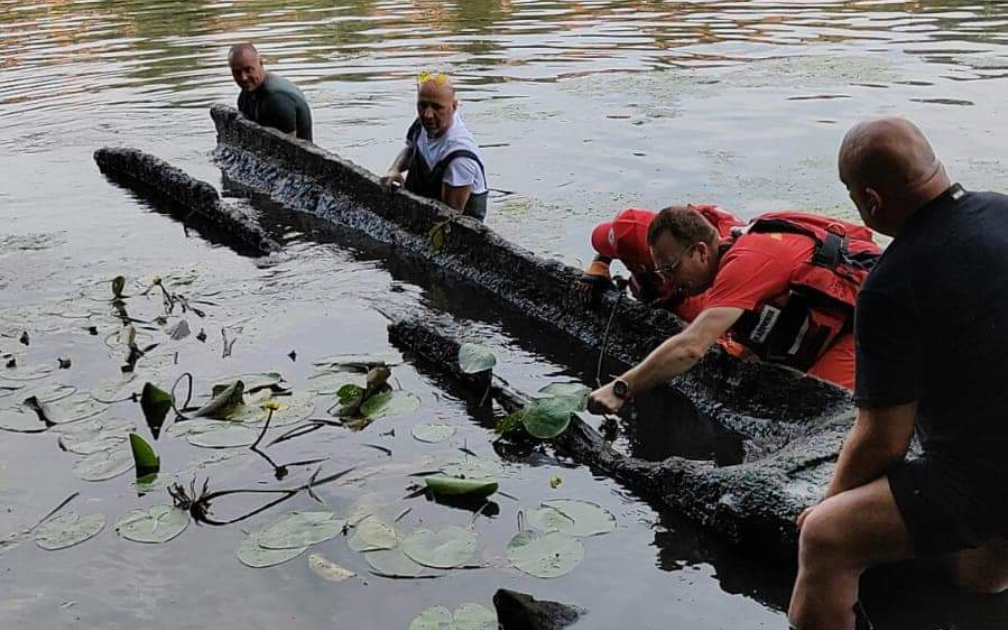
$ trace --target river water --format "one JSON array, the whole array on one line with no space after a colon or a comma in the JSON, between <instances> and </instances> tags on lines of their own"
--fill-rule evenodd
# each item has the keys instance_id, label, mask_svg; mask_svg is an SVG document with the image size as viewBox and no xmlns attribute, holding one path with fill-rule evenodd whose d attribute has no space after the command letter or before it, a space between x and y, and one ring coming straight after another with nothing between
<instances>
[{"instance_id":1,"label":"river water","mask_svg":"<svg viewBox=\"0 0 1008 630\"><path fill-rule=\"evenodd\" d=\"M629 205L656 208L679 202L715 202L744 216L787 206L851 217L851 206L835 175L835 152L845 128L864 116L901 113L923 126L953 177L971 188L999 188L1006 133L1000 116L1008 73L1008 2L686 1L605 0L572 2L538 0L219 2L0 0L0 350L14 354L19 365L54 367L59 356L73 363L33 383L63 383L83 391L118 374L122 358L104 286L117 273L143 284L159 274L169 287L201 301L204 317L176 312L147 332L160 349L139 363L141 375L168 387L183 370L196 373L198 388L227 375L279 369L298 391L311 386L312 360L339 352L389 352L385 314L460 310L497 351L503 375L522 388L591 375L590 357L577 357L457 289L419 278L387 255L335 240L307 222L291 219L283 232L285 252L268 259L248 259L201 237L100 176L90 156L99 146L132 146L152 152L219 186L221 177L208 158L215 141L207 106L237 96L224 60L234 42L254 40L272 70L300 84L313 106L316 143L379 173L386 169L411 121L415 74L426 69L450 72L459 89L463 116L482 146L493 195L488 224L538 253L578 265L590 256L587 234L594 223ZM474 518L484 567L423 581L379 579L339 538L312 549L362 576L336 585L313 575L304 556L278 567L256 570L240 565L233 552L244 536L240 527L196 527L164 545L142 545L118 538L112 524L127 510L166 502L163 489L138 498L129 474L104 482L82 482L71 471L79 456L61 452L52 434L0 434L0 536L30 525L74 491L81 494L65 509L104 514L110 522L99 536L69 549L47 553L28 540L0 554L0 623L5 628L84 626L110 628L276 627L403 628L429 604L489 603L498 586L591 607L579 627L783 628L792 567L769 565L750 550L730 549L626 493L616 483L544 456L508 462L497 507ZM393 369L398 385L421 398L421 409L407 418L381 420L359 434L332 428L269 450L278 463L323 457L326 473L354 464L377 475L318 491L331 510L344 516L364 496L383 504L387 520L411 507L399 529L467 525L473 513L405 497L412 471L458 456L459 446L496 461L487 411L435 375L406 363ZM515 512L561 496L598 502L616 515L618 531L585 541L585 562L563 578L539 581L503 566L504 547L515 530ZM927 573L899 568L868 575L865 607L882 628L996 628L1008 621L1008 601L956 595ZM212 488L274 487L304 482L315 466L297 466L279 483L266 463L239 448L210 452L164 436L156 443L164 470L211 481ZM689 438L703 421L683 412L628 433L621 445L643 456L712 456L710 440ZM409 435L412 425L432 419L457 426L455 438L441 445L420 444ZM290 509L319 509L304 495L242 525L259 530ZM149 322L164 312L156 295L129 299L130 315ZM124 401L102 415L140 420L138 406ZM171 341L163 329L185 318L194 333ZM237 514L246 503L216 505L222 516ZM225 358L222 327L235 345ZM0 406L15 406L19 396L8 394ZM226 461L198 463L237 450Z\"/></svg>"}]
</instances>

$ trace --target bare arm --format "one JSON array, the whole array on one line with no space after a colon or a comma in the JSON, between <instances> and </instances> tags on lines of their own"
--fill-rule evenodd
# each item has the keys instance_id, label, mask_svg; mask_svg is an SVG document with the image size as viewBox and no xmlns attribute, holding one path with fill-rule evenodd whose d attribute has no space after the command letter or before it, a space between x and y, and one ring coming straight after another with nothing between
<instances>
[{"instance_id":1,"label":"bare arm","mask_svg":"<svg viewBox=\"0 0 1008 630\"><path fill-rule=\"evenodd\" d=\"M472 187L468 185L464 186L452 186L442 183L442 198L445 203L452 208L460 212L463 212L471 194Z\"/></svg>"},{"instance_id":2,"label":"bare arm","mask_svg":"<svg viewBox=\"0 0 1008 630\"><path fill-rule=\"evenodd\" d=\"M408 170L411 163L415 148L412 143L407 142L403 149L398 154L384 177L380 178L380 183L387 192L392 193L398 188L404 185L405 181L403 175L404 171Z\"/></svg>"},{"instance_id":3,"label":"bare arm","mask_svg":"<svg viewBox=\"0 0 1008 630\"><path fill-rule=\"evenodd\" d=\"M715 307L704 311L682 332L668 339L646 357L640 364L623 374L620 378L628 384L630 396L636 396L686 371L695 365L709 349L744 313L743 308ZM624 403L612 392L613 382L592 392L589 403L592 411L616 412Z\"/></svg>"},{"instance_id":4,"label":"bare arm","mask_svg":"<svg viewBox=\"0 0 1008 630\"><path fill-rule=\"evenodd\" d=\"M906 456L913 436L917 407L916 402L897 406L875 409L860 409L853 429L842 447L833 476L826 493L826 498L863 485L880 477L890 468L903 460Z\"/></svg>"}]
</instances>

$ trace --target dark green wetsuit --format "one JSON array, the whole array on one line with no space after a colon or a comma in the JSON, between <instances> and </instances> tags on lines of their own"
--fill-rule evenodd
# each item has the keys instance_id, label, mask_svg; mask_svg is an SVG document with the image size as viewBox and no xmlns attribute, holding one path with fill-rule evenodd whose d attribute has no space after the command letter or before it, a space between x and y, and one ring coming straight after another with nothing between
<instances>
[{"instance_id":1,"label":"dark green wetsuit","mask_svg":"<svg viewBox=\"0 0 1008 630\"><path fill-rule=\"evenodd\" d=\"M312 141L312 118L309 106L302 92L292 82L271 73L267 73L266 79L260 88L251 92L242 90L238 98L238 108L245 117L259 124L277 129L286 133L296 131L297 138Z\"/></svg>"}]
</instances>

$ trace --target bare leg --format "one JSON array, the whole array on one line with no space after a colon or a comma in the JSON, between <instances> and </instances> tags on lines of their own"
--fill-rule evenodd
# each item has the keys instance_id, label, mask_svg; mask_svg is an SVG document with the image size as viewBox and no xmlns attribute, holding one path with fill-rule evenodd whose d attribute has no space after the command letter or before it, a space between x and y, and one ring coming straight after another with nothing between
<instances>
[{"instance_id":1,"label":"bare leg","mask_svg":"<svg viewBox=\"0 0 1008 630\"><path fill-rule=\"evenodd\" d=\"M1008 590L1008 540L998 539L990 542L981 548L964 550L947 556L948 567L954 582L964 589L983 594L997 594Z\"/></svg>"},{"instance_id":2,"label":"bare leg","mask_svg":"<svg viewBox=\"0 0 1008 630\"><path fill-rule=\"evenodd\" d=\"M867 484L832 497L815 508L804 522L800 536L799 569L789 611L791 625L801 630L851 630L855 625L854 606L858 598L859 579L864 571L872 565L913 557L912 541L897 507L886 478L880 478Z\"/></svg>"}]
</instances>

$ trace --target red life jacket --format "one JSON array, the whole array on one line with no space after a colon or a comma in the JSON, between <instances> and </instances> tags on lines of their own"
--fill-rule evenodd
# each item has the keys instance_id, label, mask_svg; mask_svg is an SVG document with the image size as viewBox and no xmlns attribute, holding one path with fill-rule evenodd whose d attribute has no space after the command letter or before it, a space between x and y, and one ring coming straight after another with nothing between
<instances>
[{"instance_id":1,"label":"red life jacket","mask_svg":"<svg viewBox=\"0 0 1008 630\"><path fill-rule=\"evenodd\" d=\"M762 359L807 371L838 337L853 330L853 317L858 293L863 282L880 257L882 251L872 240L873 232L868 228L828 217L792 212L775 212L758 216L731 241L723 246L722 254L747 233L781 233L801 235L814 241L811 257L792 272L787 293L773 298L746 312L732 328L733 338L749 348Z\"/></svg>"}]
</instances>

